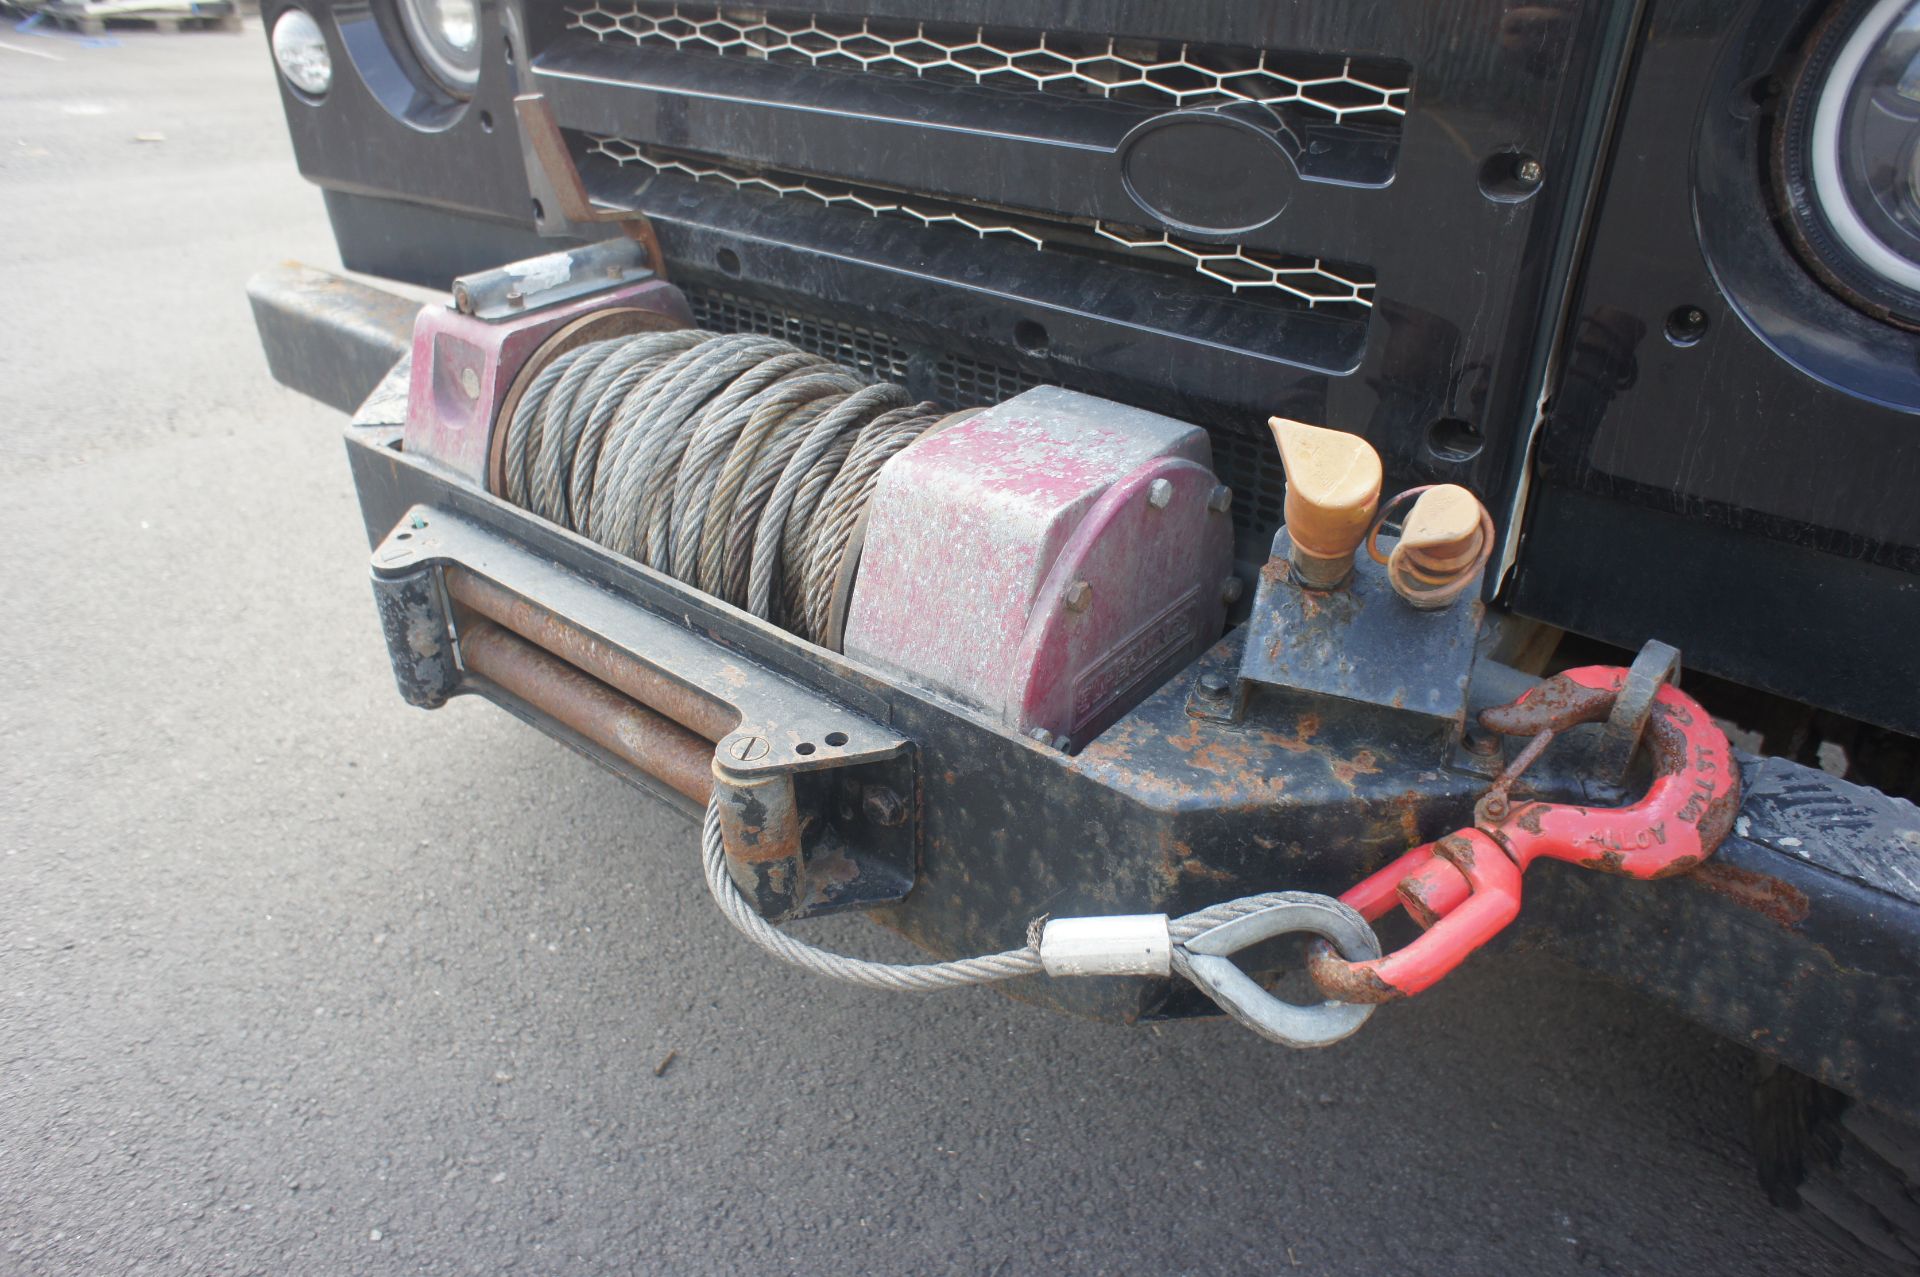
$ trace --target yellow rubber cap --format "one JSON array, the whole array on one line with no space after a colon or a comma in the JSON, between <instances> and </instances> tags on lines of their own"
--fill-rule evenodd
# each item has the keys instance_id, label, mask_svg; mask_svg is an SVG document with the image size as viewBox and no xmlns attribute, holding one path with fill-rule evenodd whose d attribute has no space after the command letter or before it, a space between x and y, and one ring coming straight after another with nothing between
<instances>
[{"instance_id":1,"label":"yellow rubber cap","mask_svg":"<svg viewBox=\"0 0 1920 1277\"><path fill-rule=\"evenodd\" d=\"M1377 508L1383 477L1382 464L1373 447L1357 435L1276 417L1269 420L1287 476L1284 516L1289 536L1297 550L1315 558L1348 561L1366 535Z\"/></svg>"}]
</instances>

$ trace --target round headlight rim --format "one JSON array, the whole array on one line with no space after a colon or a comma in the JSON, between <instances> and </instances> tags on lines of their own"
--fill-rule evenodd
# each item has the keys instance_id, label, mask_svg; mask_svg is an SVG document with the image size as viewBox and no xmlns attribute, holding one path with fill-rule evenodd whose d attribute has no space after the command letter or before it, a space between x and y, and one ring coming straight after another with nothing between
<instances>
[{"instance_id":1,"label":"round headlight rim","mask_svg":"<svg viewBox=\"0 0 1920 1277\"><path fill-rule=\"evenodd\" d=\"M1801 266L1824 288L1852 308L1879 321L1906 329L1920 329L1920 288L1904 287L1872 269L1840 235L1826 197L1816 190L1812 140L1816 111L1823 100L1834 101L1838 115L1823 121L1843 128L1854 85L1872 49L1914 0L1845 0L1830 7L1799 40L1799 51L1780 72L1765 79L1780 86L1770 124L1771 177L1779 230ZM1857 220L1844 179L1830 166L1821 184ZM1841 73L1840 51L1863 51ZM1836 145L1827 154L1838 163L1840 151Z\"/></svg>"},{"instance_id":2,"label":"round headlight rim","mask_svg":"<svg viewBox=\"0 0 1920 1277\"><path fill-rule=\"evenodd\" d=\"M438 90L462 104L475 96L481 72L483 42L478 3L473 4L473 37L470 48L462 49L443 38L427 9L439 9L440 0L393 0L393 7L410 53L421 70Z\"/></svg>"},{"instance_id":3,"label":"round headlight rim","mask_svg":"<svg viewBox=\"0 0 1920 1277\"><path fill-rule=\"evenodd\" d=\"M1808 139L1812 154L1812 191L1821 214L1840 243L1863 266L1896 287L1920 296L1920 264L1897 253L1870 227L1855 205L1842 168L1847 118L1861 76L1876 48L1905 14L1915 6L1917 0L1878 0L1856 23L1833 62L1826 68L1815 104Z\"/></svg>"}]
</instances>

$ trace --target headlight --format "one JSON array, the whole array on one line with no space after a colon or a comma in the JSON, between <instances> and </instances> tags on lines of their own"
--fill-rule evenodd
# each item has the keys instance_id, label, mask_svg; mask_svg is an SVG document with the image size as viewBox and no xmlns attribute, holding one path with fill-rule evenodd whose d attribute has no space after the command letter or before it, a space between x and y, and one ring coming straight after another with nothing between
<instances>
[{"instance_id":1,"label":"headlight","mask_svg":"<svg viewBox=\"0 0 1920 1277\"><path fill-rule=\"evenodd\" d=\"M1845 7L1816 39L1794 90L1784 122L1781 162L1786 198L1804 249L1829 283L1865 309L1890 316L1920 319L1920 0L1874 0Z\"/></svg>"},{"instance_id":2,"label":"headlight","mask_svg":"<svg viewBox=\"0 0 1920 1277\"><path fill-rule=\"evenodd\" d=\"M480 66L479 28L476 0L401 0L399 7L408 37L423 67L450 94L463 99L471 96L477 84Z\"/></svg>"},{"instance_id":3,"label":"headlight","mask_svg":"<svg viewBox=\"0 0 1920 1277\"><path fill-rule=\"evenodd\" d=\"M271 47L278 69L296 89L315 97L324 95L330 86L332 75L331 59L323 34L314 19L302 8L288 8L276 19L271 35Z\"/></svg>"}]
</instances>

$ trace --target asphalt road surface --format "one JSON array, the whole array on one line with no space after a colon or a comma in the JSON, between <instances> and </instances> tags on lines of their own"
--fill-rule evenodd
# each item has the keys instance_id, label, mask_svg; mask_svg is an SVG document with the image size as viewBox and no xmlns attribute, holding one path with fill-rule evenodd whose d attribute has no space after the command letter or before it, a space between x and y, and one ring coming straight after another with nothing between
<instances>
[{"instance_id":1,"label":"asphalt road surface","mask_svg":"<svg viewBox=\"0 0 1920 1277\"><path fill-rule=\"evenodd\" d=\"M122 34L106 45L0 28L0 600L0 1273L1640 1273L1842 1272L1839 1260L1761 1199L1745 1160L1745 1054L1628 993L1538 957L1486 960L1326 1053L1286 1053L1223 1021L1138 1030L1064 1020L979 990L914 997L840 988L776 964L728 930L702 892L691 829L495 708L473 701L422 714L396 698L366 584L366 556L334 414L274 385L255 344L242 286L253 269L289 257L335 264L319 196L295 174L262 34ZM867 955L906 956L892 937L853 919L806 930Z\"/></svg>"}]
</instances>

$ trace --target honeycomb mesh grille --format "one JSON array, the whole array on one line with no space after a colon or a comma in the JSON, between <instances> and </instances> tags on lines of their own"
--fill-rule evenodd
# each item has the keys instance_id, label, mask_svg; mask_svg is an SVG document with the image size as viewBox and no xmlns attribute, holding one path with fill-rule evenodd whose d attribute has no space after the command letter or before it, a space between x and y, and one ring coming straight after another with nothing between
<instances>
[{"instance_id":1,"label":"honeycomb mesh grille","mask_svg":"<svg viewBox=\"0 0 1920 1277\"><path fill-rule=\"evenodd\" d=\"M1407 111L1408 81L1404 67L1266 50L1110 36L977 27L964 24L741 9L650 0L600 0L569 7L569 26L599 39L715 56L756 59L840 71L894 75L1120 102L1155 109L1247 103L1308 114L1336 122L1394 122Z\"/></svg>"},{"instance_id":2,"label":"honeycomb mesh grille","mask_svg":"<svg viewBox=\"0 0 1920 1277\"><path fill-rule=\"evenodd\" d=\"M1022 242L1033 248L1102 253L1139 265L1198 276L1207 286L1256 300L1279 301L1312 309L1363 317L1372 305L1374 282L1371 272L1357 266L1233 245L1202 243L1112 222L1070 223L974 205L961 204L814 177L747 170L707 158L670 151L616 137L588 135L588 152L625 167L858 211L871 217L910 220L929 227L951 227L984 238Z\"/></svg>"},{"instance_id":3,"label":"honeycomb mesh grille","mask_svg":"<svg viewBox=\"0 0 1920 1277\"><path fill-rule=\"evenodd\" d=\"M1044 381L1009 368L949 353L914 359L908 345L887 334L724 290L690 283L682 285L697 326L714 331L754 333L778 337L856 370L905 384L912 394L955 408L1003 402ZM1282 521L1284 474L1269 440L1242 435L1216 425L1209 426L1215 472L1236 493L1231 516L1237 529L1257 537L1269 537ZM931 377L920 375L930 366Z\"/></svg>"}]
</instances>

